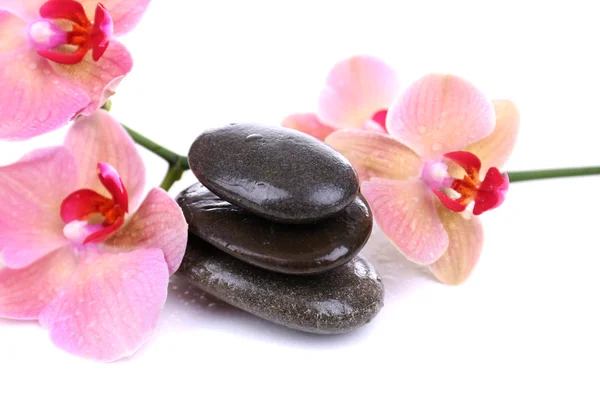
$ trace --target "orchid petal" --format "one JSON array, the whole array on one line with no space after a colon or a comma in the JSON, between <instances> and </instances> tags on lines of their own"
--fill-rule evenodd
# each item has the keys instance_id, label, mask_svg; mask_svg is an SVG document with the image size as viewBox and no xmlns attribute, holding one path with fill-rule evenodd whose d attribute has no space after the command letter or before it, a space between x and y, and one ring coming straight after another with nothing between
<instances>
[{"instance_id":1,"label":"orchid petal","mask_svg":"<svg viewBox=\"0 0 600 400\"><path fill-rule=\"evenodd\" d=\"M472 216L466 218L463 214L450 211L438 203L437 210L440 218L448 234L449 240L449 245L447 251L436 261L430 267L430 269L437 279L444 283L452 285L457 285L466 280L474 268L480 256L483 244L483 228L478 217Z\"/></svg>"},{"instance_id":2,"label":"orchid petal","mask_svg":"<svg viewBox=\"0 0 600 400\"><path fill-rule=\"evenodd\" d=\"M5 10L17 16L23 20L29 22L38 18L39 18L39 10L43 4L49 0L0 0L0 9ZM6 36L2 35L3 40Z\"/></svg>"},{"instance_id":3,"label":"orchid petal","mask_svg":"<svg viewBox=\"0 0 600 400\"><path fill-rule=\"evenodd\" d=\"M458 150L487 136L493 131L495 122L494 110L492 104L475 86L460 78L450 75L430 74L414 82L389 109L387 119L387 128L390 133L425 159L438 159L445 153Z\"/></svg>"},{"instance_id":4,"label":"orchid petal","mask_svg":"<svg viewBox=\"0 0 600 400\"><path fill-rule=\"evenodd\" d=\"M51 338L57 346L71 353L88 358L104 361L113 361L134 354L149 337L157 324L160 313L166 301L168 281L168 269L161 251L157 249L144 249L126 253L103 253L90 250L82 253L74 274L69 283L61 289L57 295L40 316L40 323L49 329Z\"/></svg>"},{"instance_id":5,"label":"orchid petal","mask_svg":"<svg viewBox=\"0 0 600 400\"><path fill-rule=\"evenodd\" d=\"M54 63L51 64L56 73L88 95L91 100L83 107L79 110L79 114L90 115L102 105L108 98L114 94L116 86L125 75L131 71L133 65L133 61L129 52L122 44L112 39L110 44L102 56L98 61L93 61L93 55L88 53L81 61L73 65L69 65Z\"/></svg>"},{"instance_id":6,"label":"orchid petal","mask_svg":"<svg viewBox=\"0 0 600 400\"><path fill-rule=\"evenodd\" d=\"M283 121L282 126L300 131L308 134L320 140L325 140L326 137L334 131L334 128L328 126L320 122L315 113L298 113L287 116Z\"/></svg>"},{"instance_id":7,"label":"orchid petal","mask_svg":"<svg viewBox=\"0 0 600 400\"><path fill-rule=\"evenodd\" d=\"M515 145L519 128L520 118L518 110L514 103L508 100L492 100L496 116L496 125L492 134L485 138L468 146L464 149L477 155L482 160L482 174L485 174L489 168L493 166L501 168L508 159Z\"/></svg>"},{"instance_id":8,"label":"orchid petal","mask_svg":"<svg viewBox=\"0 0 600 400\"><path fill-rule=\"evenodd\" d=\"M65 146L75 157L80 170L78 187L91 189L107 197L112 196L98 178L98 162L108 163L117 171L129 196L129 209L135 209L141 199L145 184L145 167L133 141L119 123L115 120L105 110L99 110L88 117L82 117L76 120L69 130L65 142Z\"/></svg>"},{"instance_id":9,"label":"orchid petal","mask_svg":"<svg viewBox=\"0 0 600 400\"><path fill-rule=\"evenodd\" d=\"M448 236L437 214L434 203L434 198L427 186L419 180L401 181L375 178L362 184L361 190L370 205L377 223L381 229L392 242L410 261L423 265L428 265L439 259L448 247Z\"/></svg>"},{"instance_id":10,"label":"orchid petal","mask_svg":"<svg viewBox=\"0 0 600 400\"><path fill-rule=\"evenodd\" d=\"M42 59L32 49L13 53L0 54L0 139L23 140L59 128L71 120L78 112L90 102L90 98L73 83L65 80L56 74L49 65L49 61Z\"/></svg>"},{"instance_id":11,"label":"orchid petal","mask_svg":"<svg viewBox=\"0 0 600 400\"><path fill-rule=\"evenodd\" d=\"M132 30L139 22L146 10L151 0L102 0L101 3L109 12L114 24L114 35L122 35ZM94 15L99 0L80 0L88 16Z\"/></svg>"},{"instance_id":12,"label":"orchid petal","mask_svg":"<svg viewBox=\"0 0 600 400\"><path fill-rule=\"evenodd\" d=\"M0 268L0 317L15 319L37 319L42 310L49 304L59 290L70 278L74 272L76 266L75 257L70 246L67 245L56 250L41 258L26 268L20 269Z\"/></svg>"},{"instance_id":13,"label":"orchid petal","mask_svg":"<svg viewBox=\"0 0 600 400\"><path fill-rule=\"evenodd\" d=\"M361 181L365 181L375 177L403 180L418 176L422 166L422 161L413 151L393 138L386 134L369 131L345 129L334 132L326 139L326 143L341 153L350 161L357 172Z\"/></svg>"},{"instance_id":14,"label":"orchid petal","mask_svg":"<svg viewBox=\"0 0 600 400\"><path fill-rule=\"evenodd\" d=\"M387 109L399 93L400 87L396 73L391 67L378 58L363 55L351 57L336 64L328 75L325 87L320 96L317 114L318 119L327 125L337 128L361 128L365 121L369 120L374 114L383 109Z\"/></svg>"},{"instance_id":15,"label":"orchid petal","mask_svg":"<svg viewBox=\"0 0 600 400\"><path fill-rule=\"evenodd\" d=\"M75 189L77 172L74 158L66 149L59 147L37 150L27 155L17 163L0 168L0 199L2 199L2 211L0 215L0 254L4 264L10 268L23 268L68 243L62 231L64 225L59 212L62 201Z\"/></svg>"},{"instance_id":16,"label":"orchid petal","mask_svg":"<svg viewBox=\"0 0 600 400\"><path fill-rule=\"evenodd\" d=\"M0 9L0 36L3 40L0 40L0 58L1 54L25 48L29 45L26 34L27 30L27 25L25 21L11 13Z\"/></svg>"},{"instance_id":17,"label":"orchid petal","mask_svg":"<svg viewBox=\"0 0 600 400\"><path fill-rule=\"evenodd\" d=\"M135 214L131 216L124 227L106 241L107 251L113 248L120 251L138 248L157 248L162 250L171 275L178 269L184 256L187 240L187 224L180 208L177 204L164 190L155 188L150 191L148 195Z\"/></svg>"}]
</instances>

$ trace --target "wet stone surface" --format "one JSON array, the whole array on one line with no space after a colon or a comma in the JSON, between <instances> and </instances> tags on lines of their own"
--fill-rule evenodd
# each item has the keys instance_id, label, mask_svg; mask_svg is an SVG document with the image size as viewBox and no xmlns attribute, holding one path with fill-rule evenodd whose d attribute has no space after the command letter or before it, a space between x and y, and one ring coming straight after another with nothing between
<instances>
[{"instance_id":1,"label":"wet stone surface","mask_svg":"<svg viewBox=\"0 0 600 400\"><path fill-rule=\"evenodd\" d=\"M190 167L200 182L219 197L253 213L274 221L299 224L316 221L333 215L352 203L358 193L359 187L357 175L348 160L324 143L306 134L291 129L257 124L233 124L204 132L192 144L189 154Z\"/></svg>"},{"instance_id":2,"label":"wet stone surface","mask_svg":"<svg viewBox=\"0 0 600 400\"><path fill-rule=\"evenodd\" d=\"M342 265L351 260L365 245L370 235L373 224L372 214L365 199L360 195L346 208L332 217L314 223L298 225L277 223L254 215L219 198L199 183L187 188L175 198L182 209L189 226L190 231L225 252L248 263L271 270L291 274L307 274L320 273Z\"/></svg>"},{"instance_id":3,"label":"wet stone surface","mask_svg":"<svg viewBox=\"0 0 600 400\"><path fill-rule=\"evenodd\" d=\"M379 311L383 305L383 287L379 277L371 264L359 255L343 266L322 274L307 276L286 275L257 268L232 257L190 234L186 253L178 275L199 288L219 299L269 321L302 331L321 334L331 334L349 332L369 322Z\"/></svg>"}]
</instances>

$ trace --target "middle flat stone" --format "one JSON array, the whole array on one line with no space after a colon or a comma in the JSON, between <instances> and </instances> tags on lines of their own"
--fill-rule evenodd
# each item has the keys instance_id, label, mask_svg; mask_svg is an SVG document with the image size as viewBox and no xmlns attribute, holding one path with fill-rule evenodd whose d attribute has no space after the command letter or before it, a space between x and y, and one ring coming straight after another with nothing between
<instances>
[{"instance_id":1,"label":"middle flat stone","mask_svg":"<svg viewBox=\"0 0 600 400\"><path fill-rule=\"evenodd\" d=\"M221 199L198 183L181 192L176 199L182 209L189 226L190 231L223 251L245 262L273 271L289 274L315 274L335 268L349 262L365 245L371 233L373 222L372 214L365 199L360 195L346 208L334 216L324 220L308 224L298 225L282 224L262 218L229 203Z\"/></svg>"}]
</instances>

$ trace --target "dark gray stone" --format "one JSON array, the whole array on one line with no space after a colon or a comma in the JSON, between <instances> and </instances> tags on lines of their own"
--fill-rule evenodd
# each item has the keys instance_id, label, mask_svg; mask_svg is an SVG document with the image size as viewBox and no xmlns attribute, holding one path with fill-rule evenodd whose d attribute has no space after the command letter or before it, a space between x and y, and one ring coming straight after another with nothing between
<instances>
[{"instance_id":1,"label":"dark gray stone","mask_svg":"<svg viewBox=\"0 0 600 400\"><path fill-rule=\"evenodd\" d=\"M220 198L265 218L284 223L308 223L328 217L347 207L355 198L359 190L358 177L348 160L324 143L309 135L292 129L255 124L233 124L202 133L192 144L189 154L190 167L200 182Z\"/></svg>"},{"instance_id":2,"label":"dark gray stone","mask_svg":"<svg viewBox=\"0 0 600 400\"><path fill-rule=\"evenodd\" d=\"M313 333L328 334L349 332L369 322L379 311L383 305L383 287L379 277L371 264L359 255L343 266L319 275L299 276L281 274L254 267L232 257L190 234L186 253L178 274L194 285L223 301L267 320L290 328Z\"/></svg>"},{"instance_id":3,"label":"dark gray stone","mask_svg":"<svg viewBox=\"0 0 600 400\"><path fill-rule=\"evenodd\" d=\"M182 210L192 232L221 250L248 263L274 271L291 274L307 274L320 273L340 266L351 260L365 245L370 235L373 224L372 214L365 199L360 195L345 209L329 218L308 224L296 225L278 223L254 215L221 199L199 183L181 192L176 199Z\"/></svg>"}]
</instances>

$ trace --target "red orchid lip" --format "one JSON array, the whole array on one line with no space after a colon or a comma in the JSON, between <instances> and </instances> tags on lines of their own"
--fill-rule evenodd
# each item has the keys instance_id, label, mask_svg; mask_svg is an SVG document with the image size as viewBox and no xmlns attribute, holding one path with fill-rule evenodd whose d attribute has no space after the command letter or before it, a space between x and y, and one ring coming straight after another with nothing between
<instances>
[{"instance_id":1,"label":"red orchid lip","mask_svg":"<svg viewBox=\"0 0 600 400\"><path fill-rule=\"evenodd\" d=\"M117 205L119 205L125 212L129 212L128 205L129 201L127 191L118 173L110 164L102 162L98 162L98 176L103 185L104 185L111 194Z\"/></svg>"},{"instance_id":2,"label":"red orchid lip","mask_svg":"<svg viewBox=\"0 0 600 400\"><path fill-rule=\"evenodd\" d=\"M372 118L370 119L379 125L380 125L383 130L383 131L387 133L386 125L386 121L388 112L388 109L382 109L373 114Z\"/></svg>"},{"instance_id":3,"label":"red orchid lip","mask_svg":"<svg viewBox=\"0 0 600 400\"><path fill-rule=\"evenodd\" d=\"M81 2L73 0L49 0L40 7L40 16L46 20L66 20L72 22L71 31L65 31L65 36L61 44L53 43L37 50L39 55L52 61L63 64L72 65L81 62L88 52L92 49L92 59L97 62L106 51L113 33L113 22L109 13L102 4L97 4L93 23L88 20ZM67 53L57 50L61 45L70 45L76 47L75 52Z\"/></svg>"},{"instance_id":4,"label":"red orchid lip","mask_svg":"<svg viewBox=\"0 0 600 400\"><path fill-rule=\"evenodd\" d=\"M83 244L94 242L102 242L123 225L125 219L125 215L128 211L128 196L127 191L122 181L117 172L113 167L106 163L98 163L98 176L103 185L111 193L112 198L108 198L90 189L84 189L78 190L70 194L62 203L60 213L63 220L66 224L76 221L88 221L89 224L99 226L100 228L92 232L83 240Z\"/></svg>"},{"instance_id":5,"label":"red orchid lip","mask_svg":"<svg viewBox=\"0 0 600 400\"><path fill-rule=\"evenodd\" d=\"M474 202L473 215L479 215L490 210L496 208L502 204L509 186L508 175L502 173L495 167L491 167L488 171L483 181L480 181L481 161L475 154L465 151L459 151L447 153L443 155L463 168L466 174L462 179L454 179L450 187L461 196L457 199L452 199L445 193L439 190L433 190L436 195L445 206L452 211L457 212L463 212L471 202Z\"/></svg>"}]
</instances>

